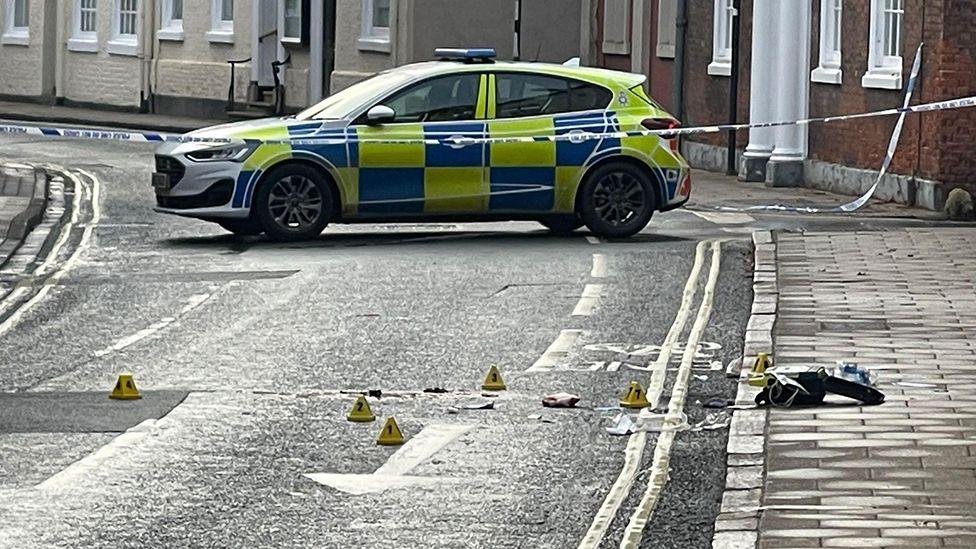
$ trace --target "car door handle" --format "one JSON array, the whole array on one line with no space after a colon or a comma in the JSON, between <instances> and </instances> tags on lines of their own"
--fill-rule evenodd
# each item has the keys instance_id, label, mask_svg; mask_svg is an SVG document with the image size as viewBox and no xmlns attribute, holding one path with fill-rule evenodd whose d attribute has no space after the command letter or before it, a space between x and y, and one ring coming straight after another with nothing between
<instances>
[{"instance_id":1,"label":"car door handle","mask_svg":"<svg viewBox=\"0 0 976 549\"><path fill-rule=\"evenodd\" d=\"M474 138L457 135L451 137L447 139L447 145L454 149L460 149L477 144Z\"/></svg>"}]
</instances>

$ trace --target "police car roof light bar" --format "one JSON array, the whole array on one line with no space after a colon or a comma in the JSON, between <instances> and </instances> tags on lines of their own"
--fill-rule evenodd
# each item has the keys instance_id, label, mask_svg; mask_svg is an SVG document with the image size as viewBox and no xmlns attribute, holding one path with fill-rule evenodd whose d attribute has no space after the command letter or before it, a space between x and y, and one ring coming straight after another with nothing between
<instances>
[{"instance_id":1,"label":"police car roof light bar","mask_svg":"<svg viewBox=\"0 0 976 549\"><path fill-rule=\"evenodd\" d=\"M435 57L441 60L450 61L462 61L468 63L491 63L497 56L496 51L492 48L472 48L468 49L458 48L437 48L434 53Z\"/></svg>"}]
</instances>

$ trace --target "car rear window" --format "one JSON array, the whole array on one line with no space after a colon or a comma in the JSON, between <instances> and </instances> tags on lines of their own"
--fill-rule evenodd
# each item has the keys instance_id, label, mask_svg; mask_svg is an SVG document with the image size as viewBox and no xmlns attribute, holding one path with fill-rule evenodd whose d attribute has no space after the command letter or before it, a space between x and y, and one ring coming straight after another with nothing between
<instances>
[{"instance_id":1,"label":"car rear window","mask_svg":"<svg viewBox=\"0 0 976 549\"><path fill-rule=\"evenodd\" d=\"M607 107L612 98L612 93L603 87L571 79L533 74L500 73L496 75L496 118L515 118L603 109Z\"/></svg>"}]
</instances>

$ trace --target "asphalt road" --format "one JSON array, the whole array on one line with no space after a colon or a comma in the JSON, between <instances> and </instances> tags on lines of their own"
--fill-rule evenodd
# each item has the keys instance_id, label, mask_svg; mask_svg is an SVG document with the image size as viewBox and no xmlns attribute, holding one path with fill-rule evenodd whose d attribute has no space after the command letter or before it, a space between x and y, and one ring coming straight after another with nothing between
<instances>
[{"instance_id":1,"label":"asphalt road","mask_svg":"<svg viewBox=\"0 0 976 549\"><path fill-rule=\"evenodd\" d=\"M140 145L2 137L0 159L65 167L81 200L66 243L54 260L55 279L19 279L40 294L0 325L0 391L14 394L0 397L0 547L574 547L583 540L623 468L629 438L606 434L617 401L630 380L649 384L649 370L679 313L686 284L696 290L666 374L658 411L667 410L687 339L711 288L715 296L681 403L689 426L674 436L667 484L652 487L658 433L649 433L633 482L596 546L618 546L648 486L661 492L641 541L642 547L708 548L724 482L728 411L704 409L707 400L733 396L723 366L739 355L751 303L751 227L807 224L787 216L723 225L682 210L658 216L643 234L624 242L602 242L583 233L555 238L533 223L331 227L315 242L289 245L234 237L211 224L154 214L149 179L152 150ZM394 415L407 438L420 437L414 462L374 443L384 417ZM383 396L369 400L380 421L363 424L344 421L357 390L382 390ZM131 371L147 398L133 402L108 401L117 373ZM368 493L351 494L305 477L317 473L369 475L383 466L395 476L334 477ZM561 390L583 397L577 410L543 409L540 397ZM486 400L479 386L491 364L500 368L509 390ZM689 280L701 241L719 241L720 257L705 244L700 275ZM555 341L569 338L564 355L545 354ZM598 285L599 299L580 302L588 285ZM709 289L708 276L713 258L719 257L717 278ZM492 411L463 408L492 400ZM542 356L553 357L552 368L536 366Z\"/></svg>"}]
</instances>

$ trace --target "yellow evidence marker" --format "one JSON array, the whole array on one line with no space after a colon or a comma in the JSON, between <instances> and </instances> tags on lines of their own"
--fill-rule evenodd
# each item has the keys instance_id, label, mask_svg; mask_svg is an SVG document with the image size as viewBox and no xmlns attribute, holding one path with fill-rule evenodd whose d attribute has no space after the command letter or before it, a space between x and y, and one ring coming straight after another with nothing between
<instances>
[{"instance_id":1,"label":"yellow evidence marker","mask_svg":"<svg viewBox=\"0 0 976 549\"><path fill-rule=\"evenodd\" d=\"M378 445L389 446L394 446L401 445L405 442L402 434L393 416L387 418L376 442Z\"/></svg>"},{"instance_id":2,"label":"yellow evidence marker","mask_svg":"<svg viewBox=\"0 0 976 549\"><path fill-rule=\"evenodd\" d=\"M759 353L750 371L748 378L748 385L756 387L766 387L767 383L766 374L766 370L772 367L771 361L767 353Z\"/></svg>"},{"instance_id":3,"label":"yellow evidence marker","mask_svg":"<svg viewBox=\"0 0 976 549\"><path fill-rule=\"evenodd\" d=\"M114 387L108 398L119 400L132 400L141 399L141 395L136 387L132 374L120 374Z\"/></svg>"},{"instance_id":4,"label":"yellow evidence marker","mask_svg":"<svg viewBox=\"0 0 976 549\"><path fill-rule=\"evenodd\" d=\"M364 395L359 395L352 408L347 416L347 420L351 422L370 422L375 421L376 418L371 409Z\"/></svg>"},{"instance_id":5,"label":"yellow evidence marker","mask_svg":"<svg viewBox=\"0 0 976 549\"><path fill-rule=\"evenodd\" d=\"M640 383L636 381L632 381L628 387L626 392L620 402L620 406L626 408L638 409L648 407L649 403L646 398L646 395Z\"/></svg>"},{"instance_id":6,"label":"yellow evidence marker","mask_svg":"<svg viewBox=\"0 0 976 549\"><path fill-rule=\"evenodd\" d=\"M506 390L506 386L497 367L492 365L489 370L481 389L488 391L497 391Z\"/></svg>"}]
</instances>

